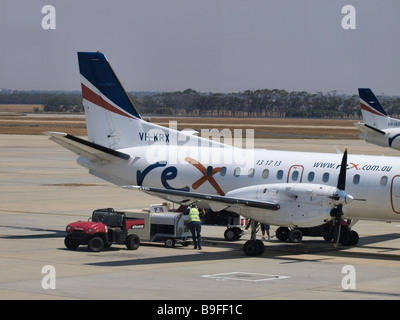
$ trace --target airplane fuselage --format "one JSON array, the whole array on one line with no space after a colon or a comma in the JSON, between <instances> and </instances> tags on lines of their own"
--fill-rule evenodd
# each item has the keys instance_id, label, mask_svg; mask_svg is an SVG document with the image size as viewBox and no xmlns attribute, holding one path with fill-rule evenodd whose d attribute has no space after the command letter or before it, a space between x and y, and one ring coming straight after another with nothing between
<instances>
[{"instance_id":1,"label":"airplane fuselage","mask_svg":"<svg viewBox=\"0 0 400 320\"><path fill-rule=\"evenodd\" d=\"M82 158L78 158L78 163L89 168L92 174L118 185L129 185L148 186L167 189L218 195L224 195L228 192L243 187L270 184L315 184L335 186L337 182L342 154L303 152L277 151L262 149L243 149L237 150L238 156L248 160L242 163L231 163L223 161L203 161L204 154L212 155L212 148L201 148L177 146L168 146L168 157L162 151L160 156L153 154L149 157L148 148L138 147L121 150L131 156L131 160L125 164L95 164ZM349 155L347 165L346 192L350 193L356 200L344 206L344 218L391 221L400 221L400 164L397 157L354 155ZM254 194L249 196L257 199L260 195Z\"/></svg>"}]
</instances>

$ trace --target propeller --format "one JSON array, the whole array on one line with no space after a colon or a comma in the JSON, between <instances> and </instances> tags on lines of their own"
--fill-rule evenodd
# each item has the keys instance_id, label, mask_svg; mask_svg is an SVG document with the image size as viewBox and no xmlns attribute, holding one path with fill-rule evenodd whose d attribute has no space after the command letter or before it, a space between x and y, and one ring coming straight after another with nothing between
<instances>
[{"instance_id":1,"label":"propeller","mask_svg":"<svg viewBox=\"0 0 400 320\"><path fill-rule=\"evenodd\" d=\"M344 203L348 203L355 199L351 195L344 192L345 191L347 163L347 148L343 154L340 169L337 187L339 193L332 199L339 201L341 198L345 201L340 201L338 205L331 210L330 214L334 219L333 234L334 246L336 247L338 243L340 237L341 227L341 223L343 212L342 208Z\"/></svg>"}]
</instances>

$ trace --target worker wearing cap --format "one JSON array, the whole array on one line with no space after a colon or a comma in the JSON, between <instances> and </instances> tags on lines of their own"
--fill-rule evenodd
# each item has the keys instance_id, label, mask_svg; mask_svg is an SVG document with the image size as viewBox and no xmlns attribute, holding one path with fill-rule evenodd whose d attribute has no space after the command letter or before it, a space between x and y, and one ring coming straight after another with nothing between
<instances>
[{"instance_id":1,"label":"worker wearing cap","mask_svg":"<svg viewBox=\"0 0 400 320\"><path fill-rule=\"evenodd\" d=\"M191 230L192 237L194 244L194 249L202 250L201 226L200 212L196 206L191 206L184 212L185 216L187 214L189 219L188 220L189 224L188 225L190 232ZM203 208L203 212L204 214L204 210Z\"/></svg>"}]
</instances>

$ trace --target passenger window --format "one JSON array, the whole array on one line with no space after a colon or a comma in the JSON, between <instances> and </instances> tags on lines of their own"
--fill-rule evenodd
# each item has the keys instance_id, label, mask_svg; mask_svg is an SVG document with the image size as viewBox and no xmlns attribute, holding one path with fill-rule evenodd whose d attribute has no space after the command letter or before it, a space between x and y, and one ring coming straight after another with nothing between
<instances>
[{"instance_id":1,"label":"passenger window","mask_svg":"<svg viewBox=\"0 0 400 320\"><path fill-rule=\"evenodd\" d=\"M263 179L267 179L269 175L269 169L264 169L262 173L262 177Z\"/></svg>"},{"instance_id":2,"label":"passenger window","mask_svg":"<svg viewBox=\"0 0 400 320\"><path fill-rule=\"evenodd\" d=\"M297 181L299 176L299 172L298 171L294 171L292 174L292 179L293 181Z\"/></svg>"},{"instance_id":3,"label":"passenger window","mask_svg":"<svg viewBox=\"0 0 400 320\"><path fill-rule=\"evenodd\" d=\"M359 184L360 180L360 176L361 175L357 174L356 175L355 174L353 178L353 182L355 185Z\"/></svg>"},{"instance_id":4,"label":"passenger window","mask_svg":"<svg viewBox=\"0 0 400 320\"><path fill-rule=\"evenodd\" d=\"M235 167L234 174L235 177L239 177L240 175L240 167L237 167L236 169Z\"/></svg>"},{"instance_id":5,"label":"passenger window","mask_svg":"<svg viewBox=\"0 0 400 320\"><path fill-rule=\"evenodd\" d=\"M278 176L276 176L278 180L281 180L283 177L283 170L278 170L277 175Z\"/></svg>"},{"instance_id":6,"label":"passenger window","mask_svg":"<svg viewBox=\"0 0 400 320\"><path fill-rule=\"evenodd\" d=\"M220 175L223 176L227 175L226 174L227 168L226 167L222 167L220 171Z\"/></svg>"},{"instance_id":7,"label":"passenger window","mask_svg":"<svg viewBox=\"0 0 400 320\"><path fill-rule=\"evenodd\" d=\"M327 183L329 180L329 175L330 177L329 173L324 173L322 179L323 182Z\"/></svg>"},{"instance_id":8,"label":"passenger window","mask_svg":"<svg viewBox=\"0 0 400 320\"><path fill-rule=\"evenodd\" d=\"M380 185L382 186L386 186L388 181L388 177L386 176L382 176L380 181Z\"/></svg>"},{"instance_id":9,"label":"passenger window","mask_svg":"<svg viewBox=\"0 0 400 320\"><path fill-rule=\"evenodd\" d=\"M254 177L255 169L254 168L250 168L248 172L248 176L249 178L253 178Z\"/></svg>"},{"instance_id":10,"label":"passenger window","mask_svg":"<svg viewBox=\"0 0 400 320\"><path fill-rule=\"evenodd\" d=\"M308 177L307 178L309 182L310 182L314 181L315 173L313 172L309 172Z\"/></svg>"}]
</instances>

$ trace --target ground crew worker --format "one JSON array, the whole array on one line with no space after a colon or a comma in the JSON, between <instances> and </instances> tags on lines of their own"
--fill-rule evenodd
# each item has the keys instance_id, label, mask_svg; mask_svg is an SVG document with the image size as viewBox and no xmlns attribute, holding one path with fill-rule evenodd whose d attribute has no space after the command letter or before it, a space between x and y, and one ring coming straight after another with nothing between
<instances>
[{"instance_id":1,"label":"ground crew worker","mask_svg":"<svg viewBox=\"0 0 400 320\"><path fill-rule=\"evenodd\" d=\"M189 216L188 223L189 221L188 227L191 232L194 245L194 249L202 250L201 226L201 224L200 213L197 207L197 206L192 205L194 206L187 207L189 208L182 214L188 215ZM203 210L203 215L204 213L204 208Z\"/></svg>"},{"instance_id":2,"label":"ground crew worker","mask_svg":"<svg viewBox=\"0 0 400 320\"><path fill-rule=\"evenodd\" d=\"M261 224L262 238L263 241L267 240L265 238L265 232L267 233L268 241L270 240L270 225L266 224Z\"/></svg>"}]
</instances>

